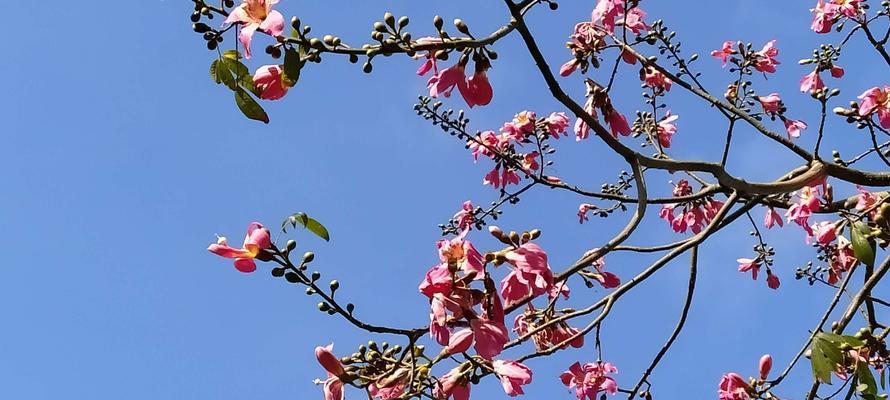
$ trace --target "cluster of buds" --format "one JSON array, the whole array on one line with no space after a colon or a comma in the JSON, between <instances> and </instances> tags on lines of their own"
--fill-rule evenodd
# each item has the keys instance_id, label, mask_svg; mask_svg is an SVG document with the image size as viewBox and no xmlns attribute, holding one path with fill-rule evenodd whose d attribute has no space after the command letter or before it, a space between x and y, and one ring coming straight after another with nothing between
<instances>
[{"instance_id":1,"label":"cluster of buds","mask_svg":"<svg viewBox=\"0 0 890 400\"><path fill-rule=\"evenodd\" d=\"M822 100L839 95L839 90L827 91L826 86L821 77L821 73L828 70L833 78L839 78L843 77L845 73L844 69L836 64L840 56L840 50L832 45L821 45L821 47L813 51L813 58L800 60L798 64L803 65L814 64L815 68L811 73L804 76L800 81L800 88L801 92L810 93L814 98Z\"/></svg>"}]
</instances>

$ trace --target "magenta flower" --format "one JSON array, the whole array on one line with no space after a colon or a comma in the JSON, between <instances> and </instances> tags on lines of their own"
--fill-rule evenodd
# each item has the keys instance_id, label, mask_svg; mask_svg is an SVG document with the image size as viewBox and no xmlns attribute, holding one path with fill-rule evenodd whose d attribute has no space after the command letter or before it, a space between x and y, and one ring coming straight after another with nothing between
<instances>
[{"instance_id":1,"label":"magenta flower","mask_svg":"<svg viewBox=\"0 0 890 400\"><path fill-rule=\"evenodd\" d=\"M458 85L461 94L468 105L471 108L477 105L483 106L489 104L493 97L493 90L491 86L486 73L484 69L476 72L467 81L465 85Z\"/></svg>"},{"instance_id":2,"label":"magenta flower","mask_svg":"<svg viewBox=\"0 0 890 400\"><path fill-rule=\"evenodd\" d=\"M502 281L501 295L507 307L527 297L535 297L550 291L553 285L553 275L547 260L547 255L537 244L527 243L507 253L506 257L508 261L514 268Z\"/></svg>"},{"instance_id":3,"label":"magenta flower","mask_svg":"<svg viewBox=\"0 0 890 400\"><path fill-rule=\"evenodd\" d=\"M837 283L842 277L844 273L848 271L856 265L858 261L855 257L850 241L843 236L837 237L837 244L828 247L829 251L829 274L828 281L831 285Z\"/></svg>"},{"instance_id":4,"label":"magenta flower","mask_svg":"<svg viewBox=\"0 0 890 400\"><path fill-rule=\"evenodd\" d=\"M564 113L560 112L558 113L554 112L544 120L547 127L547 130L551 137L555 139L559 139L560 135L567 135L567 130L570 122L568 116Z\"/></svg>"},{"instance_id":5,"label":"magenta flower","mask_svg":"<svg viewBox=\"0 0 890 400\"><path fill-rule=\"evenodd\" d=\"M818 245L826 246L834 242L837 237L836 227L836 223L832 222L824 221L812 225L811 227L812 235L807 237L807 243L810 243L813 238Z\"/></svg>"},{"instance_id":6,"label":"magenta flower","mask_svg":"<svg viewBox=\"0 0 890 400\"><path fill-rule=\"evenodd\" d=\"M459 63L440 71L429 79L428 85L430 96L434 98L439 96L440 94L449 97L456 86L463 93L468 90L465 86L467 85L465 74L465 66Z\"/></svg>"},{"instance_id":7,"label":"magenta flower","mask_svg":"<svg viewBox=\"0 0 890 400\"><path fill-rule=\"evenodd\" d=\"M664 117L657 125L657 129L658 139L662 147L667 148L671 148L672 138L677 131L677 126L673 123L680 117L676 115L672 115L670 111L667 111Z\"/></svg>"},{"instance_id":8,"label":"magenta flower","mask_svg":"<svg viewBox=\"0 0 890 400\"><path fill-rule=\"evenodd\" d=\"M474 211L474 207L471 201L467 200L462 205L461 210L456 213L452 218L452 221L455 221L458 227L462 231L469 230L471 226L475 221Z\"/></svg>"},{"instance_id":9,"label":"magenta flower","mask_svg":"<svg viewBox=\"0 0 890 400\"><path fill-rule=\"evenodd\" d=\"M722 376L720 381L718 390L719 400L747 400L751 398L748 392L753 389L748 384L741 376L735 373L730 373Z\"/></svg>"},{"instance_id":10,"label":"magenta flower","mask_svg":"<svg viewBox=\"0 0 890 400\"><path fill-rule=\"evenodd\" d=\"M764 224L767 229L771 229L777 223L781 228L783 225L783 221L780 215L776 212L774 208L769 207L765 215L764 220Z\"/></svg>"},{"instance_id":11,"label":"magenta flower","mask_svg":"<svg viewBox=\"0 0 890 400\"><path fill-rule=\"evenodd\" d=\"M772 367L772 363L773 361L771 355L766 354L761 357L759 364L759 368L758 368L761 380L766 380Z\"/></svg>"},{"instance_id":12,"label":"magenta flower","mask_svg":"<svg viewBox=\"0 0 890 400\"><path fill-rule=\"evenodd\" d=\"M800 91L802 92L813 93L818 90L823 89L825 86L824 82L819 74L818 70L815 70L809 74L805 75L800 81Z\"/></svg>"},{"instance_id":13,"label":"magenta flower","mask_svg":"<svg viewBox=\"0 0 890 400\"><path fill-rule=\"evenodd\" d=\"M782 101L778 93L772 93L766 96L758 96L757 98L761 105L765 113L775 114L780 112L782 108Z\"/></svg>"},{"instance_id":14,"label":"magenta flower","mask_svg":"<svg viewBox=\"0 0 890 400\"><path fill-rule=\"evenodd\" d=\"M608 376L608 374L617 373L617 368L611 364L602 362L581 364L577 362L570 366L568 371L563 372L560 376L562 383L569 388L575 388L577 400L584 400L585 397L591 400L595 400L600 392L604 392L613 395L617 393L618 386L614 379Z\"/></svg>"},{"instance_id":15,"label":"magenta flower","mask_svg":"<svg viewBox=\"0 0 890 400\"><path fill-rule=\"evenodd\" d=\"M577 69L579 65L579 61L577 59L573 59L561 65L559 72L560 76L567 77L574 73Z\"/></svg>"},{"instance_id":16,"label":"magenta flower","mask_svg":"<svg viewBox=\"0 0 890 400\"><path fill-rule=\"evenodd\" d=\"M256 270L255 258L264 257L264 250L271 247L270 233L263 225L257 222L252 222L248 227L247 234L241 249L232 248L228 245L225 237L219 237L217 243L209 246L207 250L222 257L235 259L234 264L237 270L245 273L249 273Z\"/></svg>"},{"instance_id":17,"label":"magenta flower","mask_svg":"<svg viewBox=\"0 0 890 400\"><path fill-rule=\"evenodd\" d=\"M738 272L744 272L742 273L750 271L752 275L752 279L756 281L760 267L759 260L757 259L740 258L736 260L739 264Z\"/></svg>"},{"instance_id":18,"label":"magenta flower","mask_svg":"<svg viewBox=\"0 0 890 400\"><path fill-rule=\"evenodd\" d=\"M845 71L842 67L833 65L830 69L830 73L832 77L837 78L841 78L845 75Z\"/></svg>"},{"instance_id":19,"label":"magenta flower","mask_svg":"<svg viewBox=\"0 0 890 400\"><path fill-rule=\"evenodd\" d=\"M282 67L278 65L266 65L257 69L253 77L255 87L261 99L270 100L276 100L280 99L286 95L290 87L289 85L285 83Z\"/></svg>"},{"instance_id":20,"label":"magenta flower","mask_svg":"<svg viewBox=\"0 0 890 400\"><path fill-rule=\"evenodd\" d=\"M502 352L505 345L509 339L507 330L502 321L494 321L481 318L477 318L470 321L470 327L472 330L475 341L474 349L479 356L489 360L498 355Z\"/></svg>"},{"instance_id":21,"label":"magenta flower","mask_svg":"<svg viewBox=\"0 0 890 400\"><path fill-rule=\"evenodd\" d=\"M672 80L657 70L650 66L646 66L640 72L641 81L643 81L645 86L662 89L666 91L669 91L672 85Z\"/></svg>"},{"instance_id":22,"label":"magenta flower","mask_svg":"<svg viewBox=\"0 0 890 400\"><path fill-rule=\"evenodd\" d=\"M610 131L614 138L618 138L618 135L627 136L631 134L631 129L625 116L616 110L612 109L608 114L604 113L606 121L610 128Z\"/></svg>"},{"instance_id":23,"label":"magenta flower","mask_svg":"<svg viewBox=\"0 0 890 400\"><path fill-rule=\"evenodd\" d=\"M345 374L344 366L336 356L332 352L333 348L333 344L324 347L320 346L316 347L315 352L316 357L320 365L330 374L334 376L340 377Z\"/></svg>"},{"instance_id":24,"label":"magenta flower","mask_svg":"<svg viewBox=\"0 0 890 400\"><path fill-rule=\"evenodd\" d=\"M769 288L775 290L779 288L780 284L779 278L775 275L769 270L767 270L767 277L766 281Z\"/></svg>"},{"instance_id":25,"label":"magenta flower","mask_svg":"<svg viewBox=\"0 0 890 400\"><path fill-rule=\"evenodd\" d=\"M868 116L877 113L881 128L890 129L890 86L885 86L884 88L874 87L866 91L858 97L860 99L859 110L860 116Z\"/></svg>"},{"instance_id":26,"label":"magenta flower","mask_svg":"<svg viewBox=\"0 0 890 400\"><path fill-rule=\"evenodd\" d=\"M766 73L775 73L777 65L781 64L775 57L778 55L779 51L775 46L776 40L772 40L767 43L764 46L759 52L755 53L757 55L757 59L753 67L758 71Z\"/></svg>"},{"instance_id":27,"label":"magenta flower","mask_svg":"<svg viewBox=\"0 0 890 400\"><path fill-rule=\"evenodd\" d=\"M820 206L818 197L819 193L816 187L806 186L797 193L798 201L787 210L785 216L788 223L793 221L802 227L810 234L812 233L808 223L808 219L814 212L819 210Z\"/></svg>"},{"instance_id":28,"label":"magenta flower","mask_svg":"<svg viewBox=\"0 0 890 400\"><path fill-rule=\"evenodd\" d=\"M492 364L493 370L500 380L506 394L512 397L523 394L525 394L521 386L531 383L532 379L532 371L526 366L518 362L510 361L495 360Z\"/></svg>"},{"instance_id":29,"label":"magenta flower","mask_svg":"<svg viewBox=\"0 0 890 400\"><path fill-rule=\"evenodd\" d=\"M244 0L242 4L232 10L225 22L227 24L237 23L241 24L239 38L245 49L245 58L251 58L251 42L253 34L258 30L273 36L278 36L282 34L284 30L284 18L282 14L277 11L272 10L272 6L278 3L278 0Z\"/></svg>"},{"instance_id":30,"label":"magenta flower","mask_svg":"<svg viewBox=\"0 0 890 400\"><path fill-rule=\"evenodd\" d=\"M799 120L794 120L782 117L782 119L788 135L789 139L794 138L800 137L801 131L807 129L808 125L804 122Z\"/></svg>"},{"instance_id":31,"label":"magenta flower","mask_svg":"<svg viewBox=\"0 0 890 400\"><path fill-rule=\"evenodd\" d=\"M723 68L725 67L728 61L728 57L738 53L735 49L736 41L725 41L723 44L721 49L715 50L711 52L711 56L721 60Z\"/></svg>"},{"instance_id":32,"label":"magenta flower","mask_svg":"<svg viewBox=\"0 0 890 400\"><path fill-rule=\"evenodd\" d=\"M442 351L446 354L450 355L460 353L467 351L474 341L473 331L468 328L456 332L450 336L447 347Z\"/></svg>"}]
</instances>

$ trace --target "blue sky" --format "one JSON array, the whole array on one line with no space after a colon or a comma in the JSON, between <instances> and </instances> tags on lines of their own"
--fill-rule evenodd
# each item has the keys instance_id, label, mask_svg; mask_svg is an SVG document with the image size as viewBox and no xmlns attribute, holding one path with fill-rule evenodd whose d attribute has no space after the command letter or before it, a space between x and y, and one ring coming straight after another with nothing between
<instances>
[{"instance_id":1,"label":"blue sky","mask_svg":"<svg viewBox=\"0 0 890 400\"><path fill-rule=\"evenodd\" d=\"M308 65L298 86L283 101L266 106L273 120L268 127L243 119L226 90L213 84L206 71L213 56L189 27L190 1L155 0L77 7L69 1L13 2L4 6L9 15L29 16L7 20L7 62L0 64L6 95L0 98L4 145L0 149L0 163L8 189L0 199L5 272L0 280L0 308L7 324L0 331L0 397L23 399L78 398L180 399L321 398L311 380L324 375L313 358L313 347L333 342L344 354L370 338L339 320L319 313L302 289L270 277L264 267L248 276L204 250L218 232L238 241L247 223L256 219L273 226L290 212L305 211L327 224L334 239L327 244L302 231L295 234L301 249L315 251L323 280L340 279L342 297L357 303L359 316L375 323L411 327L426 323L428 305L415 288L426 269L436 261L437 228L468 198L481 205L494 200L495 192L479 183L489 164L474 164L464 146L416 117L411 106L426 85L413 74L416 62L398 57L377 61L370 77L344 60L327 57L323 66ZM799 229L769 232L766 238L779 249L776 266L784 285L777 293L735 271L735 258L751 255L750 227L740 224L721 233L701 249L700 280L687 330L651 379L659 398L713 398L722 372L755 373L758 356L769 351L783 368L816 322L832 292L793 280L794 269L814 256ZM687 53L700 52L704 83L719 94L732 77L705 54L730 38L761 44L776 37L783 66L769 81L756 77L758 90L782 92L791 114L815 124L816 104L796 91L798 78L809 71L795 63L823 40L808 30L810 1L749 0L728 2L644 2L644 9L678 31ZM683 258L621 300L603 327L604 357L619 366L618 383L631 386L673 328L685 292L687 264ZM288 16L296 14L318 34L335 33L353 44L363 40L384 11L411 16L414 36L431 33L431 16L462 17L475 33L489 32L507 20L501 2L457 1L416 2L374 1L319 2L283 0L278 8ZM625 222L625 214L579 226L575 214L579 198L540 189L529 194L498 223L506 229L543 229L540 244L550 253L553 269L561 269L585 250L605 242ZM468 112L474 129L494 129L520 110L559 111L514 35L495 47L501 56L490 73L496 96L490 106ZM724 122L689 95L675 89L667 99L680 119L674 146L676 156L716 159L725 130ZM614 179L623 165L598 142L562 140L554 173L591 188ZM749 130L742 130L729 166L734 173L760 179L775 178L798 161ZM588 17L594 1L564 2L557 13L538 8L529 20L553 66L569 58L563 45L574 23ZM531 363L536 375L526 398L571 398L556 376L574 361L595 360L592 346ZM887 83L877 57L862 46L850 46L840 105L869 87ZM642 104L635 69L621 72L615 105L629 115ZM632 244L653 244L677 240L653 210ZM865 145L865 137L838 121L829 123L828 148ZM626 278L647 265L652 257L608 257L608 268ZM802 365L778 393L794 397L809 383L808 366ZM648 179L653 192L668 193L670 176L654 173ZM495 381L481 383L474 396L504 396ZM575 284L575 304L604 294ZM563 82L572 95L583 95L579 76ZM485 235L474 234L478 248L496 245ZM265 38L257 38L255 68L260 62ZM815 135L811 128L799 142L811 148Z\"/></svg>"}]
</instances>

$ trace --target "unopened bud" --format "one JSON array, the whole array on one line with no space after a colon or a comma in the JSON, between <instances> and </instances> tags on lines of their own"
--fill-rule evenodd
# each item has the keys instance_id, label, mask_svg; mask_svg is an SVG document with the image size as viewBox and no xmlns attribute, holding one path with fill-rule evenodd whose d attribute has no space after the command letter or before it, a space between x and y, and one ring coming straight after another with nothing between
<instances>
[{"instance_id":1,"label":"unopened bud","mask_svg":"<svg viewBox=\"0 0 890 400\"><path fill-rule=\"evenodd\" d=\"M288 241L286 244L286 249L287 251L291 251L295 249L297 245L296 241L294 240L288 240Z\"/></svg>"},{"instance_id":2,"label":"unopened bud","mask_svg":"<svg viewBox=\"0 0 890 400\"><path fill-rule=\"evenodd\" d=\"M313 261L315 256L313 252L306 252L303 256L303 261L304 263L308 263Z\"/></svg>"},{"instance_id":3,"label":"unopened bud","mask_svg":"<svg viewBox=\"0 0 890 400\"><path fill-rule=\"evenodd\" d=\"M469 31L468 27L465 22L460 19L455 19L453 23L457 30L462 33L469 35Z\"/></svg>"}]
</instances>

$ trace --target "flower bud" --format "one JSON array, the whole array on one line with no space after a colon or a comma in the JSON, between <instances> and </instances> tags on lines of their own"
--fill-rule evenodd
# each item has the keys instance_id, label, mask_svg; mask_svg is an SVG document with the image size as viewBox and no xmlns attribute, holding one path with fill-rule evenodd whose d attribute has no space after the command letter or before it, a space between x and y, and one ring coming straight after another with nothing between
<instances>
[{"instance_id":1,"label":"flower bud","mask_svg":"<svg viewBox=\"0 0 890 400\"><path fill-rule=\"evenodd\" d=\"M316 357L320 365L331 374L339 377L345 374L344 368L342 364L332 352L333 344L325 347L316 347L315 352Z\"/></svg>"},{"instance_id":2,"label":"flower bud","mask_svg":"<svg viewBox=\"0 0 890 400\"><path fill-rule=\"evenodd\" d=\"M313 252L306 252L303 257L303 261L304 263L308 263L313 261L315 256Z\"/></svg>"},{"instance_id":3,"label":"flower bud","mask_svg":"<svg viewBox=\"0 0 890 400\"><path fill-rule=\"evenodd\" d=\"M759 368L760 378L765 381L772 367L772 358L770 354L766 354L761 357L759 364Z\"/></svg>"},{"instance_id":4,"label":"flower bud","mask_svg":"<svg viewBox=\"0 0 890 400\"><path fill-rule=\"evenodd\" d=\"M294 240L288 240L288 241L286 244L286 249L287 251L291 251L295 249L297 245L296 241Z\"/></svg>"},{"instance_id":5,"label":"flower bud","mask_svg":"<svg viewBox=\"0 0 890 400\"><path fill-rule=\"evenodd\" d=\"M433 23L435 27L438 31L441 31L443 27L444 22L441 16L437 15L433 18Z\"/></svg>"}]
</instances>

